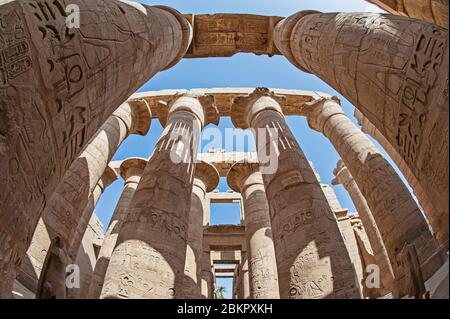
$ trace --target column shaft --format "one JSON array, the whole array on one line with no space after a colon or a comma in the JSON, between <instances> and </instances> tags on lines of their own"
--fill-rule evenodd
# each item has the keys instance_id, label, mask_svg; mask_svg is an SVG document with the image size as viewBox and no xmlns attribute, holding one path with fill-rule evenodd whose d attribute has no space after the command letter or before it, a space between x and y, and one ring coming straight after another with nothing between
<instances>
[{"instance_id":1,"label":"column shaft","mask_svg":"<svg viewBox=\"0 0 450 319\"><path fill-rule=\"evenodd\" d=\"M260 132L267 132L267 128L271 128L270 135L277 131L278 137L269 143L275 143L275 150L270 156L278 160L278 167L275 173L263 174L263 179L269 204L272 230L275 249L281 298L359 298L360 294L356 286L354 270L334 216L317 179L311 167L285 121L280 106L266 89L258 89L246 99L235 101L232 112L232 119L235 126L243 128L251 127L255 130L257 145L263 149L258 149L258 157L269 148L263 139L267 135Z\"/></svg>"},{"instance_id":2,"label":"column shaft","mask_svg":"<svg viewBox=\"0 0 450 319\"><path fill-rule=\"evenodd\" d=\"M448 7L449 5L448 0L367 0L370 2L380 7L390 13L403 16L408 16L412 18L418 19L439 25L448 29Z\"/></svg>"},{"instance_id":3,"label":"column shaft","mask_svg":"<svg viewBox=\"0 0 450 319\"><path fill-rule=\"evenodd\" d=\"M448 30L422 21L399 16L364 13L322 13L303 11L287 18L277 24L274 33L274 40L279 50L294 64L302 70L315 74L339 92L361 111L399 153L425 191L435 209L448 220L449 194L448 130L449 132L448 99Z\"/></svg>"},{"instance_id":4,"label":"column shaft","mask_svg":"<svg viewBox=\"0 0 450 319\"><path fill-rule=\"evenodd\" d=\"M449 224L445 215L443 216L439 215L439 211L434 208L426 193L409 167L397 151L373 124L359 111L355 109L355 116L361 126L361 130L365 133L368 134L377 140L395 163L405 178L412 189L429 221L435 236L439 244L448 243L449 229Z\"/></svg>"},{"instance_id":5,"label":"column shaft","mask_svg":"<svg viewBox=\"0 0 450 319\"><path fill-rule=\"evenodd\" d=\"M133 197L140 180L147 161L139 158L131 158L122 162L120 168L120 172L125 181L125 185L113 214L107 230L105 236L103 243L99 252L88 294L88 298L93 299L99 299L105 276L113 250L116 244L118 235L123 221L124 221L129 205Z\"/></svg>"},{"instance_id":6,"label":"column shaft","mask_svg":"<svg viewBox=\"0 0 450 319\"><path fill-rule=\"evenodd\" d=\"M229 186L234 190L241 193L243 198L244 214L244 221L247 245L247 253L249 270L250 298L255 299L276 299L280 297L278 283L278 278L274 246L270 221L269 209L262 176L257 164L238 162L229 170L227 178Z\"/></svg>"},{"instance_id":7,"label":"column shaft","mask_svg":"<svg viewBox=\"0 0 450 319\"><path fill-rule=\"evenodd\" d=\"M214 280L211 268L212 269L210 252L203 251L202 258L202 279L201 290L202 298L210 299L214 299ZM203 229L202 232L203 234Z\"/></svg>"},{"instance_id":8,"label":"column shaft","mask_svg":"<svg viewBox=\"0 0 450 319\"><path fill-rule=\"evenodd\" d=\"M196 164L191 201L191 206L188 219L187 243L186 256L184 271L183 290L180 297L188 299L198 299L202 297L202 287L203 247L203 230L204 214L209 211L209 202L206 197L207 192L212 191L217 185L219 181L219 175L216 169L211 165L205 162L201 162Z\"/></svg>"},{"instance_id":9,"label":"column shaft","mask_svg":"<svg viewBox=\"0 0 450 319\"><path fill-rule=\"evenodd\" d=\"M2 189L0 196L0 256L0 297L9 298L17 269L29 246L41 213L64 174L87 143L113 111L144 83L161 70L179 60L188 48L190 39L190 25L183 16L173 9L145 6L136 3L113 0L73 0L69 4L78 6L81 14L78 24L70 25L66 5L62 0L28 1L10 1L0 6L1 55L6 57L0 75L0 124L0 182Z\"/></svg>"},{"instance_id":10,"label":"column shaft","mask_svg":"<svg viewBox=\"0 0 450 319\"><path fill-rule=\"evenodd\" d=\"M117 239L117 244L111 257L100 298L173 298L180 295L185 265L188 215L190 208L194 168L200 131L206 121L205 110L198 99L188 96L182 96L174 100L169 107L169 113L166 127L163 132L145 169L139 185L131 202Z\"/></svg>"},{"instance_id":11,"label":"column shaft","mask_svg":"<svg viewBox=\"0 0 450 319\"><path fill-rule=\"evenodd\" d=\"M76 236L77 232L84 232L83 226L87 226L89 222L91 214L89 211L83 216L83 212L87 206L94 207L94 190L112 157L122 142L130 133L135 133L131 131L136 121L133 112L141 114L145 112L136 112L133 107L128 103L124 103L116 110L102 126L80 155L69 168L58 188L50 199L42 215L43 220L50 231L52 236L58 236L66 242L65 246L74 248L70 255L74 257L72 253L76 253L78 247L73 247L72 242L76 245L73 238L82 239ZM149 121L147 126L144 132L148 131L149 125ZM147 114L151 113L146 105Z\"/></svg>"},{"instance_id":12,"label":"column shaft","mask_svg":"<svg viewBox=\"0 0 450 319\"><path fill-rule=\"evenodd\" d=\"M403 248L405 244L413 244L418 251L425 277L429 278L432 274L441 264L442 260L434 259L438 246L436 241L433 237L419 208L404 184L384 157L380 154L375 146L356 126L345 114L339 104L334 99L322 99L305 108L310 127L324 134L334 146L356 182L368 205L382 237L392 266L395 280L400 280L404 274L398 263L398 254Z\"/></svg>"}]
</instances>

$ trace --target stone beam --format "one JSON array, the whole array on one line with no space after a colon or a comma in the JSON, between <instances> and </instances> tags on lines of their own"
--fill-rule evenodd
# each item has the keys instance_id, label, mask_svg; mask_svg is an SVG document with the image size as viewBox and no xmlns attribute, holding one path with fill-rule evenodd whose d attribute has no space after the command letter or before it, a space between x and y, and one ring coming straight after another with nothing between
<instances>
[{"instance_id":1,"label":"stone beam","mask_svg":"<svg viewBox=\"0 0 450 319\"><path fill-rule=\"evenodd\" d=\"M209 193L205 196L210 200L211 203L228 203L239 202L241 201L241 197L240 193L234 192L211 192L213 193Z\"/></svg>"},{"instance_id":2,"label":"stone beam","mask_svg":"<svg viewBox=\"0 0 450 319\"><path fill-rule=\"evenodd\" d=\"M274 27L283 17L273 16L265 16L249 14L204 14L196 15L188 14L184 16L192 23L194 36L192 42L184 58L191 58L218 57L230 57L239 52L248 53L253 53L257 55L267 55L272 56L281 54L274 45L272 35Z\"/></svg>"},{"instance_id":3,"label":"stone beam","mask_svg":"<svg viewBox=\"0 0 450 319\"><path fill-rule=\"evenodd\" d=\"M246 96L253 92L254 88L198 88L189 90L182 89L142 92L133 94L129 99L129 103L139 102L145 100L149 106L151 110L152 117L164 120L167 115L168 102L177 94L189 94L198 96L209 95L213 97L214 102L217 106L220 116L231 116L231 107L234 99L241 96ZM270 88L275 95L283 96L283 100L280 104L284 115L303 115L300 113L302 106L306 103L322 97L329 98L332 96L325 93L313 91L293 90Z\"/></svg>"},{"instance_id":4,"label":"stone beam","mask_svg":"<svg viewBox=\"0 0 450 319\"><path fill-rule=\"evenodd\" d=\"M203 231L204 236L203 241L203 247L204 251L232 251L239 250L246 251L245 227L242 225L216 225L212 226L204 226Z\"/></svg>"},{"instance_id":5,"label":"stone beam","mask_svg":"<svg viewBox=\"0 0 450 319\"><path fill-rule=\"evenodd\" d=\"M240 250L237 250L233 251L211 251L211 260L212 264L239 264L241 259L241 252Z\"/></svg>"}]
</instances>

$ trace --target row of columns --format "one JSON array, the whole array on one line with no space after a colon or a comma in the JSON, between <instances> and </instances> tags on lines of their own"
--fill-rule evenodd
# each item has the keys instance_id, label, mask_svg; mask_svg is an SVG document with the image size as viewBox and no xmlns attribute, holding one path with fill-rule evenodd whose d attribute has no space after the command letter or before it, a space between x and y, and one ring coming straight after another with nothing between
<instances>
[{"instance_id":1,"label":"row of columns","mask_svg":"<svg viewBox=\"0 0 450 319\"><path fill-rule=\"evenodd\" d=\"M2 4L0 14L14 20L14 28L2 31L10 45L21 45L20 59L26 61L19 70L3 80L2 107L8 115L3 117L0 165L3 191L0 195L0 276L1 282L0 297L9 297L17 269L29 245L36 225L59 183L74 161L112 112L134 91L157 72L174 64L183 56L191 40L191 27L185 18L173 9L112 1L97 0L88 3L74 0L84 15L79 29L68 29L60 2L55 1L44 7L17 1ZM448 135L441 132L448 132L448 30L423 22L402 17L373 14L325 14L306 10L283 20L275 27L274 41L278 49L297 67L320 77L351 101L382 134L407 164L439 216L448 216ZM198 100L184 97L184 102L175 102L165 131L144 174L143 180L132 203L107 274L103 297L140 295L175 296L183 273L180 261L185 260L186 226L191 193L181 192L184 197L175 196L173 190L192 187L195 154L186 155L199 141L193 130L207 124L204 107ZM284 164L276 174L263 175L271 216L275 248L281 240L286 246L278 263L280 283L286 282L283 291L291 297L354 296L353 287L347 286L350 270L339 268L346 258L342 242L329 243L327 236L337 237L337 230L311 176L311 170L302 152L285 123L281 111L274 98L267 95L234 110L233 117L242 128L278 127L283 143L277 158ZM406 217L406 223L417 224L417 233L398 234L376 213L375 194L365 196L375 218L389 256L393 260L405 241L430 248L418 253L424 263L436 249L403 185L399 183L400 196L390 198L393 208L399 201L412 213ZM178 151L187 157L187 162L177 166L169 163L169 149L178 144L167 135L172 131L188 132L190 146L184 145ZM345 120L336 113L321 128L336 143L345 136L339 132L338 122ZM136 253L156 265L148 267L142 279L130 266ZM61 30L60 46L70 51L55 52L50 32L30 33L29 28ZM361 180L361 193L370 188L363 175L373 178L367 171L357 172L350 167L351 157L341 154L356 180ZM378 170L391 172L379 155L373 155L368 162ZM87 39L108 39L111 46L106 50ZM299 279L297 270L310 268L317 271ZM187 200L181 210L170 207L180 198ZM306 225L291 225L299 211ZM397 221L397 214L384 213L387 220ZM163 208L155 199L157 195L167 200ZM313 201L292 194L313 194ZM392 265L394 275L401 274L400 266ZM115 283L113 275L118 275L126 285ZM330 278L331 269L340 269L338 276ZM154 287L157 275L165 284ZM308 234L317 227L328 232ZM358 165L365 164L366 158L355 158ZM376 180L372 188L384 193ZM166 264L173 266L172 271L162 271ZM161 181L164 172L173 178ZM150 219L141 206L150 208ZM152 242L146 248L136 242ZM350 154L354 154L356 146L349 145ZM145 206L144 197L154 198ZM95 177L88 188L95 188ZM323 248L313 247L323 241ZM369 146L365 156L373 153ZM120 33L114 27L120 25Z\"/></svg>"},{"instance_id":2,"label":"row of columns","mask_svg":"<svg viewBox=\"0 0 450 319\"><path fill-rule=\"evenodd\" d=\"M89 292L89 297L162 297L205 298L211 296L211 273L204 264L203 243L203 219L207 209L206 194L218 185L218 173L214 167L205 162L195 163L193 158L203 122L217 120L217 114L207 118L214 106L208 97L197 98L186 95L174 98L169 107L167 125L148 164L142 159L130 159L123 162L120 169L126 184L105 237ZM248 97L238 98L233 106L233 122L244 129L248 123L259 123L251 128L276 128L278 133L275 152L279 166L275 173L263 175L259 169L259 164L238 162L228 172L228 183L232 189L242 194L247 238L248 256L241 268L242 277L240 292L255 298L288 298L359 297L359 290L347 251L333 214L316 176L286 124L277 97L267 89L259 88ZM324 133L353 168L360 172L371 168L366 162L374 156L385 165L371 172L377 184L363 174L368 184L363 194L342 161L335 171L335 183L343 183L354 201L368 234L373 250L376 264L380 265L383 287L389 291L395 289L394 278L402 278L393 269L401 264L393 264L391 256L397 259L398 248L389 246L392 255L388 254L384 241L393 242L391 232L379 232L388 224L382 223L387 217L381 215L381 223L375 218L365 198L375 186L383 184L377 177L390 176L388 180L399 180L370 142L345 115L335 99L322 99L306 105L302 111L307 115L310 126ZM412 243L418 246L420 261L434 262L431 272L425 274L427 279L441 264L440 259L430 259L437 247L427 227L422 235L416 227L425 221L416 206L412 212L402 209L413 205L400 202L390 210L405 218L401 227L397 221L396 231L400 243ZM190 193L190 204L182 207L177 216L181 221L173 222L158 216L171 208L175 211L178 207L178 197ZM160 290L155 296L150 288L142 294L149 282L170 287L164 296ZM148 231L135 232L141 220L147 222L147 228L166 235L154 234L149 240ZM180 248L184 246L184 259L178 258L179 264L162 262L181 255ZM423 241L405 241L404 232ZM337 275L330 261L340 264L339 268L342 278ZM387 189L397 196L404 188L396 187ZM304 246L298 244L298 238L286 239L287 233L292 238L292 233L304 241ZM386 207L375 206L377 214L387 213ZM318 218L321 224L315 224L314 233L307 228ZM117 240L124 237L129 239L121 248ZM289 193L291 187L304 187L302 191ZM290 216L290 209L297 204L300 209ZM140 189L141 199L136 200L133 194ZM123 226L128 221L130 229L125 234ZM141 174L150 181L142 185ZM258 122L252 122L255 115L263 118ZM138 216L131 217L133 204ZM91 215L94 208L88 204L85 210L89 210ZM178 245L176 248L169 246L170 240ZM249 283L248 290L244 284L246 275ZM299 200L298 194L305 194L305 198ZM262 135L255 130L256 140ZM154 170L147 168L155 161ZM276 183L278 175L283 173L282 178ZM88 224L82 218L79 225ZM150 255L142 258L142 251ZM339 257L333 256L337 248ZM115 258L121 262L110 263ZM111 287L118 289L111 294ZM399 182L386 184L397 186ZM411 217L413 222L404 223ZM171 267L179 266L178 272ZM334 132L343 132L342 137ZM397 201L389 201L391 206ZM336 248L326 248L332 244ZM302 170L300 176L298 164Z\"/></svg>"}]
</instances>

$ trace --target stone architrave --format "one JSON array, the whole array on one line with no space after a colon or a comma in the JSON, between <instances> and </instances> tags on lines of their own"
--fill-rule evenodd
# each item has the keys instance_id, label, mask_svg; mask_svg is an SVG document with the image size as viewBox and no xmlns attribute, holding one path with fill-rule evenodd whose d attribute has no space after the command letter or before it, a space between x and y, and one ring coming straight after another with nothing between
<instances>
[{"instance_id":1,"label":"stone architrave","mask_svg":"<svg viewBox=\"0 0 450 319\"><path fill-rule=\"evenodd\" d=\"M87 143L116 108L155 74L182 58L191 41L191 28L184 16L171 8L146 6L129 1L109 0L70 0L70 7L62 0L12 0L0 4L0 54L2 58L0 72L0 184L2 188L0 196L0 297L9 298L17 270L29 246L40 215L64 174ZM75 18L77 11L80 15L80 19Z\"/></svg>"},{"instance_id":2,"label":"stone architrave","mask_svg":"<svg viewBox=\"0 0 450 319\"><path fill-rule=\"evenodd\" d=\"M189 299L198 299L202 297L202 272L204 254L203 251L203 231L204 213L208 210L209 202L206 197L207 193L213 191L217 186L219 182L219 175L216 168L207 162L201 161L195 167L191 203L191 207L188 218L186 259L184 269L184 276L182 298ZM209 295L203 295L206 299Z\"/></svg>"},{"instance_id":3,"label":"stone architrave","mask_svg":"<svg viewBox=\"0 0 450 319\"><path fill-rule=\"evenodd\" d=\"M253 93L246 97L236 99L232 109L232 121L237 128L252 128L256 137L259 158L268 146L267 136L274 132L278 134L276 139L270 141L274 147L269 157L279 163L275 173L262 174L269 206L276 257L281 298L360 298L351 261L339 230L337 222L318 181L310 165L286 123L277 97L266 88L257 88ZM260 159L260 171L264 162Z\"/></svg>"},{"instance_id":4,"label":"stone architrave","mask_svg":"<svg viewBox=\"0 0 450 319\"><path fill-rule=\"evenodd\" d=\"M135 192L147 163L147 160L140 158L128 158L121 163L119 170L121 175L125 182L120 198L114 211L99 252L88 294L88 298L93 299L99 299L104 280L106 271L114 248L116 244L117 239L122 223L126 216L127 210Z\"/></svg>"},{"instance_id":5,"label":"stone architrave","mask_svg":"<svg viewBox=\"0 0 450 319\"><path fill-rule=\"evenodd\" d=\"M439 244L444 244L448 245L449 229L449 224L446 216L439 216L439 211L434 208L426 193L408 166L400 155L386 139L381 133L359 110L355 109L354 115L357 120L359 125L361 125L361 129L364 133L368 134L377 140L397 166L405 178L412 189L430 223L434 234Z\"/></svg>"},{"instance_id":6,"label":"stone architrave","mask_svg":"<svg viewBox=\"0 0 450 319\"><path fill-rule=\"evenodd\" d=\"M442 252L438 250L438 244L429 229L425 219L416 203L397 173L368 138L346 115L335 97L331 99L321 99L305 104L302 111L307 117L308 123L311 128L322 133L328 138L339 154L357 184L369 207L384 243L392 267L395 280L400 280L404 275L403 271L398 262L398 254L406 243L416 246L425 277L429 278L443 263Z\"/></svg>"},{"instance_id":7,"label":"stone architrave","mask_svg":"<svg viewBox=\"0 0 450 319\"><path fill-rule=\"evenodd\" d=\"M175 97L168 106L167 126L163 119L164 130L154 149L131 202L117 239L117 243L110 260L100 298L175 298L181 295L187 244L188 222L198 144L202 127L209 123L219 123L217 110L210 96L197 97L186 95Z\"/></svg>"},{"instance_id":8,"label":"stone architrave","mask_svg":"<svg viewBox=\"0 0 450 319\"><path fill-rule=\"evenodd\" d=\"M448 30L433 24L405 17L372 13L321 13L313 11L301 11L279 22L274 29L274 41L277 47L289 61L302 70L316 75L340 93L365 115L397 151L409 167L439 215L448 217L449 207L449 160L449 113L448 75L449 65Z\"/></svg>"},{"instance_id":9,"label":"stone architrave","mask_svg":"<svg viewBox=\"0 0 450 319\"><path fill-rule=\"evenodd\" d=\"M381 289L388 292L392 291L394 282L394 275L389 257L379 230L372 213L361 191L352 176L343 162L339 160L336 167L333 171L335 177L332 181L333 186L334 185L342 184L350 196L357 211L362 224L366 232L373 254L373 263L379 267L380 273Z\"/></svg>"},{"instance_id":10,"label":"stone architrave","mask_svg":"<svg viewBox=\"0 0 450 319\"><path fill-rule=\"evenodd\" d=\"M400 15L422 20L439 25L448 29L448 22L449 0L367 0L370 2L380 7L386 11L393 14Z\"/></svg>"},{"instance_id":11,"label":"stone architrave","mask_svg":"<svg viewBox=\"0 0 450 319\"><path fill-rule=\"evenodd\" d=\"M278 278L275 253L270 222L269 207L266 196L263 179L257 163L239 162L232 166L227 175L228 184L232 190L241 193L243 198L244 214L244 221L247 243L247 251L249 272L250 298L255 299L277 299L280 297L278 284Z\"/></svg>"}]
</instances>

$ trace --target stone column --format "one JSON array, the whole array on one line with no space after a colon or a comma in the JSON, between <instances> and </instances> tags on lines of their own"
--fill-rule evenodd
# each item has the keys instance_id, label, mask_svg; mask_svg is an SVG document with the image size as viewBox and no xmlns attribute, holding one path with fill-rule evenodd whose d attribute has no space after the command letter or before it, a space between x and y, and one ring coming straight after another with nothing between
<instances>
[{"instance_id":1,"label":"stone column","mask_svg":"<svg viewBox=\"0 0 450 319\"><path fill-rule=\"evenodd\" d=\"M412 18L418 19L439 25L448 29L448 18L449 4L448 0L367 0L370 2L380 7L390 13L403 16L408 16Z\"/></svg>"},{"instance_id":2,"label":"stone column","mask_svg":"<svg viewBox=\"0 0 450 319\"><path fill-rule=\"evenodd\" d=\"M210 251L203 251L202 266L201 290L202 298L210 299L214 299L214 279L213 277L211 260ZM203 229L202 232L203 234Z\"/></svg>"},{"instance_id":3,"label":"stone column","mask_svg":"<svg viewBox=\"0 0 450 319\"><path fill-rule=\"evenodd\" d=\"M371 246L374 258L374 263L380 268L380 280L382 285L381 290L392 291L394 276L390 260L380 233L372 213L364 197L355 181L342 160L339 160L336 167L333 172L335 176L332 182L333 185L342 184L350 196L365 229Z\"/></svg>"},{"instance_id":4,"label":"stone column","mask_svg":"<svg viewBox=\"0 0 450 319\"><path fill-rule=\"evenodd\" d=\"M341 107L335 99L322 99L305 104L302 110L307 117L309 126L313 129L324 134L330 141L340 155L357 184L369 207L381 235L392 266L395 280L401 280L404 274L397 260L398 254L406 244L413 244L418 251L424 274L428 278L437 270L443 261L437 254L438 244L433 237L419 208L406 187L386 159L380 154L375 146L356 126L345 114Z\"/></svg>"},{"instance_id":5,"label":"stone column","mask_svg":"<svg viewBox=\"0 0 450 319\"><path fill-rule=\"evenodd\" d=\"M117 238L123 221L126 215L128 207L130 203L141 178L141 176L147 163L146 159L138 158L128 158L122 162L119 169L121 175L125 182L123 190L113 214L107 230L105 236L103 243L99 252L88 294L88 299L99 299L104 280L106 271L114 248L116 244Z\"/></svg>"},{"instance_id":6,"label":"stone column","mask_svg":"<svg viewBox=\"0 0 450 319\"><path fill-rule=\"evenodd\" d=\"M110 260L100 298L172 298L180 296L186 255L188 223L196 158L201 127L209 123L217 123L219 118L211 96L196 97L187 95L177 96L168 105L167 126L163 118L164 130L145 169L117 238L117 243Z\"/></svg>"},{"instance_id":7,"label":"stone column","mask_svg":"<svg viewBox=\"0 0 450 319\"><path fill-rule=\"evenodd\" d=\"M335 218L318 181L306 158L286 123L277 97L266 89L258 88L251 95L235 100L232 109L232 120L235 126L244 129L249 127L255 130L259 160L269 206L276 257L281 298L359 298L360 294L355 284L353 268ZM261 159L267 145L266 141L267 133L271 135L277 132L277 139L269 141L274 145L270 158L278 164L277 171L266 174L262 171L264 163Z\"/></svg>"},{"instance_id":8,"label":"stone column","mask_svg":"<svg viewBox=\"0 0 450 319\"><path fill-rule=\"evenodd\" d=\"M304 71L315 74L340 93L365 115L397 151L411 170L439 214L448 218L449 196L449 164L448 160L449 148L448 133L449 129L448 112L449 99L448 88L448 30L419 20L390 15L362 13L321 13L310 11L303 11L280 21L274 30L274 41L277 47L291 62Z\"/></svg>"},{"instance_id":9,"label":"stone column","mask_svg":"<svg viewBox=\"0 0 450 319\"><path fill-rule=\"evenodd\" d=\"M357 119L362 131L376 139L389 155L403 174L403 175L412 189L429 221L435 236L439 244L448 244L449 228L448 220L446 216L439 216L439 211L434 208L427 195L409 167L400 155L373 124L359 111L355 108L355 118Z\"/></svg>"},{"instance_id":10,"label":"stone column","mask_svg":"<svg viewBox=\"0 0 450 319\"><path fill-rule=\"evenodd\" d=\"M94 209L101 195L105 189L107 187L116 180L118 176L114 169L109 166L107 166L103 174L97 183L89 198L88 204L82 212L82 217L78 223L78 225L72 224L70 235L66 237L61 236L58 228L50 228L49 230L51 239L58 238L61 244L60 248L63 254L67 256L67 258L60 261L62 267L51 267L43 267L40 276L52 278L53 283L64 288L66 274L65 270L67 265L71 263L76 263L76 259L79 248L85 232L94 211ZM87 288L84 282L79 289L74 288L68 291L63 295L56 295L57 300L58 299L72 298L70 299L78 298L82 292L81 289L85 290ZM52 274L52 272L63 272L60 274ZM56 279L63 281L58 283L57 284ZM65 224L61 224L61 227L65 226L68 228ZM83 273L83 278L85 278Z\"/></svg>"},{"instance_id":11,"label":"stone column","mask_svg":"<svg viewBox=\"0 0 450 319\"><path fill-rule=\"evenodd\" d=\"M184 279L181 297L187 299L199 299L202 295L202 269L204 256L203 249L203 229L204 213L208 210L209 202L206 197L206 193L213 191L217 186L219 182L219 174L214 166L203 161L196 164L195 168L191 201L191 207L188 218L187 239L187 244L186 257L184 269Z\"/></svg>"},{"instance_id":12,"label":"stone column","mask_svg":"<svg viewBox=\"0 0 450 319\"><path fill-rule=\"evenodd\" d=\"M239 293L239 299L249 299L251 295L250 288L249 274L248 263L247 254L243 252L242 256L243 260L241 262L239 270L239 286L240 284Z\"/></svg>"},{"instance_id":13,"label":"stone column","mask_svg":"<svg viewBox=\"0 0 450 319\"><path fill-rule=\"evenodd\" d=\"M244 221L247 243L250 277L250 297L253 299L276 299L280 298L278 283L278 278L274 247L270 222L269 207L267 200L262 176L257 163L238 162L232 166L227 176L227 182L231 189L242 194L244 210Z\"/></svg>"},{"instance_id":14,"label":"stone column","mask_svg":"<svg viewBox=\"0 0 450 319\"><path fill-rule=\"evenodd\" d=\"M51 197L42 215L43 220L53 237L57 236L64 241L64 247L72 247L69 255L74 258L77 252L79 242L89 221L95 205L93 199L101 193L98 183L108 164L124 139L130 134L137 134L144 135L148 132L151 121L151 115L149 107L143 102L137 103L123 103L107 120L67 171L57 189ZM82 213L86 208L90 212Z\"/></svg>"},{"instance_id":15,"label":"stone column","mask_svg":"<svg viewBox=\"0 0 450 319\"><path fill-rule=\"evenodd\" d=\"M181 59L188 47L191 39L191 27L185 18L175 10L164 7L151 7L128 1L108 0L72 0L69 4L78 6L82 17L72 25L67 24L66 4L61 0L38 0L18 1L12 0L2 4L0 8L0 54L3 58L0 74L0 183L2 190L0 197L0 297L9 297L17 269L30 244L33 232L46 204L67 170L94 134L116 108L156 73Z\"/></svg>"},{"instance_id":16,"label":"stone column","mask_svg":"<svg viewBox=\"0 0 450 319\"><path fill-rule=\"evenodd\" d=\"M108 165L89 198L88 203L81 215L81 218L71 240L68 252L70 257L75 258L77 254L81 244L82 239L85 233L100 197L108 186L114 182L118 177L118 175L116 171Z\"/></svg>"}]
</instances>

